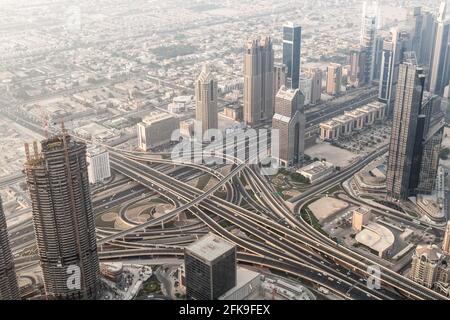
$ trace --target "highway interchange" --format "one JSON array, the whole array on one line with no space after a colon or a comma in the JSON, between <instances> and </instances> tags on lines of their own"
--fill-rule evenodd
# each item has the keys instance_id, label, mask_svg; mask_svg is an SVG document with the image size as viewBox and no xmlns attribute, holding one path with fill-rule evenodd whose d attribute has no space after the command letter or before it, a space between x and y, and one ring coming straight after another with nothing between
<instances>
[{"instance_id":1,"label":"highway interchange","mask_svg":"<svg viewBox=\"0 0 450 320\"><path fill-rule=\"evenodd\" d=\"M116 260L182 257L184 246L209 231L213 232L238 245L238 259L240 263L259 266L298 278L312 285L325 287L343 299L448 299L440 294L417 284L405 277L382 266L380 279L382 288L378 290L366 285L371 276L368 268L379 264L344 247L325 236L301 219L299 211L308 201L326 193L329 189L344 182L369 163L386 152L384 148L360 160L351 167L310 188L295 199L294 204L289 205L282 200L256 166L247 164L226 153L228 163L234 163L228 175L220 172L222 165L207 166L200 163L178 163L160 155L148 155L144 153L124 151L109 146L112 169L134 182L131 186L100 200L96 196L102 190L93 190L95 214L99 216L118 204L133 203L137 199L159 194L175 207L172 211L161 217L139 224L128 221L133 227L121 231L105 228L97 228L99 254L101 261ZM32 220L28 220L10 232L15 249L28 246L34 240L29 237L32 232ZM189 212L199 220L197 224L174 228L164 228L164 224L174 220L181 212ZM186 182L204 174L209 174L219 181L209 190L198 190ZM310 110L310 128L315 126L314 120L321 120L326 109ZM36 263L36 255L28 257L17 257L16 261L21 267ZM410 217L398 217L398 212L373 208L381 213L402 219L407 223L413 223ZM29 120L21 119L20 124L38 132L38 126ZM1 183L21 182L21 175L13 175ZM105 186L105 191L124 185L124 180ZM3 114L17 121L12 110L3 110ZM248 144L234 146L234 155L240 149L246 149ZM371 91L359 99L364 102L371 99ZM361 105L357 99L352 104L353 108ZM220 191L226 194L224 198L215 195ZM236 234L232 229L238 229L242 233ZM358 204L358 199L352 199Z\"/></svg>"}]
</instances>

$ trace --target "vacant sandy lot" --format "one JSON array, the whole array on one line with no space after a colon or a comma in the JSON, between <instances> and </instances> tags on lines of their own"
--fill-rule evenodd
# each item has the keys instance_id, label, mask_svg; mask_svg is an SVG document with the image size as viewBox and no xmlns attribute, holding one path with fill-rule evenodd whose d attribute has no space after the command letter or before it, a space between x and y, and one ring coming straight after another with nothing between
<instances>
[{"instance_id":1,"label":"vacant sandy lot","mask_svg":"<svg viewBox=\"0 0 450 320\"><path fill-rule=\"evenodd\" d=\"M316 201L309 205L309 208L317 219L322 223L323 221L337 213L346 209L350 206L348 203L338 199L330 197L325 197Z\"/></svg>"},{"instance_id":2,"label":"vacant sandy lot","mask_svg":"<svg viewBox=\"0 0 450 320\"><path fill-rule=\"evenodd\" d=\"M333 146L328 143L324 142L315 145L305 150L305 153L312 158L327 159L325 160L332 163L336 166L344 167L350 164L357 156L357 155L353 153L343 149Z\"/></svg>"}]
</instances>

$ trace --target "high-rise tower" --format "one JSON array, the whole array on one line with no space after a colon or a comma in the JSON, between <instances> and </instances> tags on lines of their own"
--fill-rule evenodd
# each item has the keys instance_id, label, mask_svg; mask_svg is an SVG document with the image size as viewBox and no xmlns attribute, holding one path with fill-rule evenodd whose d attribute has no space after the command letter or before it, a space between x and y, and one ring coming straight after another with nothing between
<instances>
[{"instance_id":1,"label":"high-rise tower","mask_svg":"<svg viewBox=\"0 0 450 320\"><path fill-rule=\"evenodd\" d=\"M342 75L342 65L336 63L332 63L328 66L327 70L327 74L326 91L328 95L335 95L340 93L341 91Z\"/></svg>"},{"instance_id":2,"label":"high-rise tower","mask_svg":"<svg viewBox=\"0 0 450 320\"><path fill-rule=\"evenodd\" d=\"M375 68L376 49L377 45L376 41L377 37L377 31L379 22L378 17L379 11L378 4L374 3L371 5L364 1L363 8L361 34L360 45L365 51L364 82L370 84L374 80Z\"/></svg>"},{"instance_id":3,"label":"high-rise tower","mask_svg":"<svg viewBox=\"0 0 450 320\"><path fill-rule=\"evenodd\" d=\"M450 255L450 221L448 221L446 226L445 233L444 237L443 242L442 248L444 253L448 255Z\"/></svg>"},{"instance_id":4,"label":"high-rise tower","mask_svg":"<svg viewBox=\"0 0 450 320\"><path fill-rule=\"evenodd\" d=\"M252 126L260 124L262 121L271 119L273 115L274 95L274 53L271 39L267 37L261 40L255 40L248 42L245 49L244 62L244 120L247 124Z\"/></svg>"},{"instance_id":5,"label":"high-rise tower","mask_svg":"<svg viewBox=\"0 0 450 320\"><path fill-rule=\"evenodd\" d=\"M357 87L364 85L364 81L365 51L362 47L358 49L354 49L350 51L349 62L350 68L348 78L350 85Z\"/></svg>"},{"instance_id":6,"label":"high-rise tower","mask_svg":"<svg viewBox=\"0 0 450 320\"><path fill-rule=\"evenodd\" d=\"M292 23L288 23L283 26L283 62L287 67L287 86L293 89L299 88L300 78L301 52L301 27Z\"/></svg>"},{"instance_id":7,"label":"high-rise tower","mask_svg":"<svg viewBox=\"0 0 450 320\"><path fill-rule=\"evenodd\" d=\"M315 105L315 104L319 103L321 99L322 87L322 71L318 68L308 68L305 73L307 77L311 78L311 104Z\"/></svg>"},{"instance_id":8,"label":"high-rise tower","mask_svg":"<svg viewBox=\"0 0 450 320\"><path fill-rule=\"evenodd\" d=\"M445 67L450 31L450 21L446 20L446 1L444 0L441 3L436 21L436 31L434 44L431 58L429 86L431 92L442 96L445 88L448 84L448 79L445 79L446 73Z\"/></svg>"},{"instance_id":9,"label":"high-rise tower","mask_svg":"<svg viewBox=\"0 0 450 320\"><path fill-rule=\"evenodd\" d=\"M33 218L46 295L50 299L94 299L97 295L99 279L99 266L92 204L88 177L86 157L86 144L73 141L63 128L63 132L41 142L41 149L39 153L37 143L33 144L34 155L30 155L29 146L25 145L27 158L25 165L26 179L32 203Z\"/></svg>"},{"instance_id":10,"label":"high-rise tower","mask_svg":"<svg viewBox=\"0 0 450 320\"><path fill-rule=\"evenodd\" d=\"M399 66L401 62L401 45L399 37L400 36L398 28L393 28L390 33L390 38L386 39L383 44L382 65L380 78L378 99L382 102L387 104L387 112L389 116L392 111L392 107L395 97L395 92L397 83Z\"/></svg>"},{"instance_id":11,"label":"high-rise tower","mask_svg":"<svg viewBox=\"0 0 450 320\"><path fill-rule=\"evenodd\" d=\"M20 299L20 294L12 255L8 236L5 216L3 212L2 201L0 197L0 300L15 300Z\"/></svg>"},{"instance_id":12,"label":"high-rise tower","mask_svg":"<svg viewBox=\"0 0 450 320\"><path fill-rule=\"evenodd\" d=\"M201 130L201 136L207 140L214 140L213 136L209 137L204 135L211 129L218 129L218 85L208 65L204 65L200 74L196 81L195 91L196 99L196 121L197 125L196 130Z\"/></svg>"},{"instance_id":13,"label":"high-rise tower","mask_svg":"<svg viewBox=\"0 0 450 320\"><path fill-rule=\"evenodd\" d=\"M425 76L422 69L417 66L415 62L409 61L400 65L396 96L393 113L393 119L387 167L387 195L388 199L392 199L403 200L408 198L413 190L418 186L413 186L413 177L419 176L421 157L421 150L418 150L423 138L423 123L424 119L420 118Z\"/></svg>"},{"instance_id":14,"label":"high-rise tower","mask_svg":"<svg viewBox=\"0 0 450 320\"><path fill-rule=\"evenodd\" d=\"M280 139L279 146L279 163L285 166L290 166L296 164L302 164L304 155L305 125L304 102L304 98L299 89L290 89L283 86L279 91L276 97L275 110L275 114L272 121L272 125L273 129L278 130Z\"/></svg>"}]
</instances>

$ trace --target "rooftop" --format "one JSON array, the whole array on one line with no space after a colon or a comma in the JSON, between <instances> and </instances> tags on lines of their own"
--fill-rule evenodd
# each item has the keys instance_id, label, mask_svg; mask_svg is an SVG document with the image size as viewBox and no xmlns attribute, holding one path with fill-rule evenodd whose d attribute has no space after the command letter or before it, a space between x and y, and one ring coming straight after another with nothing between
<instances>
[{"instance_id":1,"label":"rooftop","mask_svg":"<svg viewBox=\"0 0 450 320\"><path fill-rule=\"evenodd\" d=\"M206 236L202 238L194 243L186 247L187 250L203 259L204 259L210 262L216 259L231 250L235 249L235 245L234 245L227 241L211 233Z\"/></svg>"},{"instance_id":2,"label":"rooftop","mask_svg":"<svg viewBox=\"0 0 450 320\"><path fill-rule=\"evenodd\" d=\"M225 299L235 292L242 288L251 282L256 278L261 276L259 273L251 270L240 267L237 267L237 270L236 285L225 293L220 297L219 296L219 300L224 299Z\"/></svg>"},{"instance_id":3,"label":"rooftop","mask_svg":"<svg viewBox=\"0 0 450 320\"><path fill-rule=\"evenodd\" d=\"M296 97L295 96L299 90L297 89L292 89L285 86L282 86L275 97L280 98L288 100L292 100Z\"/></svg>"},{"instance_id":4,"label":"rooftop","mask_svg":"<svg viewBox=\"0 0 450 320\"><path fill-rule=\"evenodd\" d=\"M151 113L151 114L145 117L144 117L142 122L146 125L150 125L157 122L168 119L173 118L173 116L169 114L161 112L154 112L156 113Z\"/></svg>"},{"instance_id":5,"label":"rooftop","mask_svg":"<svg viewBox=\"0 0 450 320\"><path fill-rule=\"evenodd\" d=\"M434 245L428 245L423 244L425 245L418 245L415 251L415 255L417 256L426 258L427 261L432 261L436 262L445 256L438 246Z\"/></svg>"},{"instance_id":6,"label":"rooftop","mask_svg":"<svg viewBox=\"0 0 450 320\"><path fill-rule=\"evenodd\" d=\"M332 119L325 122L323 122L319 125L321 126L323 126L336 127L341 126L341 123L335 120L336 119Z\"/></svg>"},{"instance_id":7,"label":"rooftop","mask_svg":"<svg viewBox=\"0 0 450 320\"><path fill-rule=\"evenodd\" d=\"M375 223L369 223L362 231L357 234L355 238L357 242L362 244L368 247L377 252L384 252L393 246L395 239L393 233L387 228L379 224Z\"/></svg>"},{"instance_id":8,"label":"rooftop","mask_svg":"<svg viewBox=\"0 0 450 320\"><path fill-rule=\"evenodd\" d=\"M328 162L322 161L324 162L318 161L317 161L313 163L300 169L299 168L299 172L303 172L313 175L311 174L316 174L321 172L334 166L333 165L333 164Z\"/></svg>"}]
</instances>

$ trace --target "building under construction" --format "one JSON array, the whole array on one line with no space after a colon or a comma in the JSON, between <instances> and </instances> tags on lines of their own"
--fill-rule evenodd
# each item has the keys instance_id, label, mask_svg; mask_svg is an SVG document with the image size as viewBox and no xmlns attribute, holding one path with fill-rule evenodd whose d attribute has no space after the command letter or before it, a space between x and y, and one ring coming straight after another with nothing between
<instances>
[{"instance_id":1,"label":"building under construction","mask_svg":"<svg viewBox=\"0 0 450 320\"><path fill-rule=\"evenodd\" d=\"M13 258L11 252L8 236L6 222L2 207L2 202L0 197L0 300L16 300L20 299L20 294L15 271L14 266Z\"/></svg>"},{"instance_id":2,"label":"building under construction","mask_svg":"<svg viewBox=\"0 0 450 320\"><path fill-rule=\"evenodd\" d=\"M63 128L63 133L42 141L40 152L36 143L33 144L33 154L30 153L29 146L25 144L26 158L25 170L28 188L32 202L33 218L46 295L48 299L96 299L99 281L99 264L97 252L94 218L88 178L86 156L86 144L73 141Z\"/></svg>"}]
</instances>

